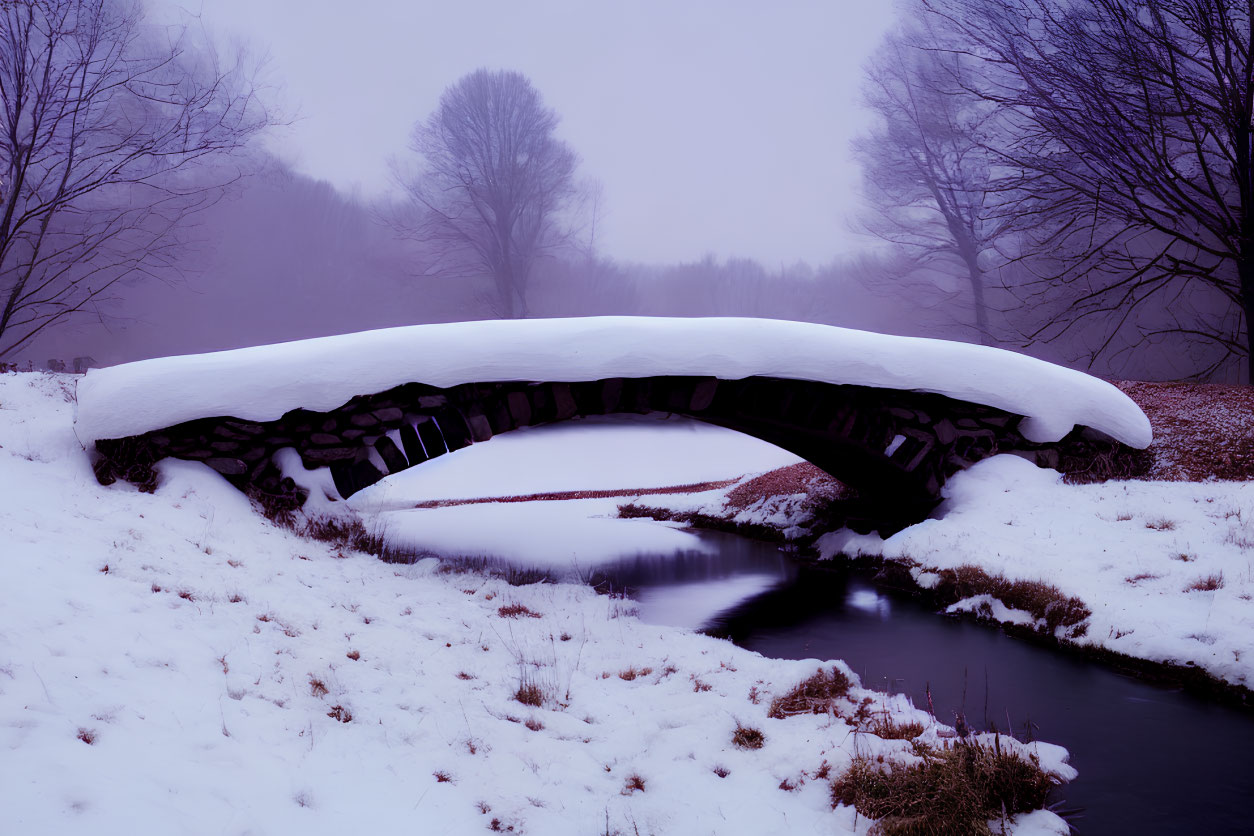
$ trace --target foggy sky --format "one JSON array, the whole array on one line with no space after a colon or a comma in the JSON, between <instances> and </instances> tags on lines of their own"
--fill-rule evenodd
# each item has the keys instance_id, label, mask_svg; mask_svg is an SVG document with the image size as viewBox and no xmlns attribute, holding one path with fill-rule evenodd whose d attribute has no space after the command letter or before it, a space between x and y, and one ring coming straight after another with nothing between
<instances>
[{"instance_id":1,"label":"foggy sky","mask_svg":"<svg viewBox=\"0 0 1254 836\"><path fill-rule=\"evenodd\" d=\"M866 118L857 109L862 64L891 21L892 4L857 0L623 0L617 3L592 0L448 0L442 3L387 0L207 0L185 4L222 40L242 39L269 52L269 76L285 109L300 119L271 139L270 147L299 170L367 198L389 191L388 158L405 154L412 124L433 110L443 89L477 67L518 70L528 76L562 120L559 133L583 159L580 173L603 182L605 211L599 249L613 258L658 262L698 259L706 254L755 257L770 266L804 259L817 264L865 243L848 231L860 179L847 145Z\"/></svg>"}]
</instances>

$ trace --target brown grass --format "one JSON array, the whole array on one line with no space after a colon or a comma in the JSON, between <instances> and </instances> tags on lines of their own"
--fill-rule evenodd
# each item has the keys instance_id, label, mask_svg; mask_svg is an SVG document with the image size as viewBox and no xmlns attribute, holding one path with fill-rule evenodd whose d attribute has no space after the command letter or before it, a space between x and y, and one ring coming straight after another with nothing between
<instances>
[{"instance_id":1,"label":"brown grass","mask_svg":"<svg viewBox=\"0 0 1254 836\"><path fill-rule=\"evenodd\" d=\"M1254 480L1254 387L1236 385L1130 382L1115 382L1149 416L1155 438L1150 448L1155 461L1145 478L1170 481L1237 480Z\"/></svg>"},{"instance_id":2,"label":"brown grass","mask_svg":"<svg viewBox=\"0 0 1254 836\"><path fill-rule=\"evenodd\" d=\"M352 721L353 717L350 711L342 706L337 704L327 714L327 716L346 724Z\"/></svg>"},{"instance_id":3,"label":"brown grass","mask_svg":"<svg viewBox=\"0 0 1254 836\"><path fill-rule=\"evenodd\" d=\"M877 718L869 724L866 730L882 739L903 740L913 740L923 733L927 729L923 724L916 722L897 723L887 716Z\"/></svg>"},{"instance_id":4,"label":"brown grass","mask_svg":"<svg viewBox=\"0 0 1254 836\"><path fill-rule=\"evenodd\" d=\"M1148 572L1143 572L1125 578L1125 582L1132 585L1135 585L1143 581L1160 579L1161 575Z\"/></svg>"},{"instance_id":5,"label":"brown grass","mask_svg":"<svg viewBox=\"0 0 1254 836\"><path fill-rule=\"evenodd\" d=\"M801 714L823 714L836 712L836 702L847 695L852 683L846 675L837 667L832 667L830 671L818 670L814 675L800 683L785 695L773 699L768 712L769 717L778 719Z\"/></svg>"},{"instance_id":6,"label":"brown grass","mask_svg":"<svg viewBox=\"0 0 1254 836\"><path fill-rule=\"evenodd\" d=\"M630 795L636 792L644 792L646 788L646 784L645 779L636 773L632 773L625 781L624 786L621 792L622 795Z\"/></svg>"},{"instance_id":7,"label":"brown grass","mask_svg":"<svg viewBox=\"0 0 1254 836\"><path fill-rule=\"evenodd\" d=\"M1184 592L1195 591L1216 591L1224 586L1224 577L1222 573L1216 574L1212 574L1205 577L1199 578L1185 588Z\"/></svg>"},{"instance_id":8,"label":"brown grass","mask_svg":"<svg viewBox=\"0 0 1254 836\"><path fill-rule=\"evenodd\" d=\"M639 677L647 676L652 673L652 668L648 667L637 669L634 667L630 667L618 673L618 677L625 681L632 681Z\"/></svg>"},{"instance_id":9,"label":"brown grass","mask_svg":"<svg viewBox=\"0 0 1254 836\"><path fill-rule=\"evenodd\" d=\"M432 773L438 783L454 783L452 776L448 772L441 770Z\"/></svg>"},{"instance_id":10,"label":"brown grass","mask_svg":"<svg viewBox=\"0 0 1254 836\"><path fill-rule=\"evenodd\" d=\"M737 485L727 496L727 507L736 510L743 510L765 497L807 494L807 503L811 504L840 498L850 493L844 485L809 462L803 462L771 471Z\"/></svg>"},{"instance_id":11,"label":"brown grass","mask_svg":"<svg viewBox=\"0 0 1254 836\"><path fill-rule=\"evenodd\" d=\"M999 574L990 574L980 567L965 565L952 569L941 570L939 587L945 589L958 600L987 594L1001 601L1008 607L1028 612L1038 619L1044 619L1048 633L1052 633L1059 627L1076 627L1091 617L1091 610L1078 598L1067 596L1055 586L1041 581L1012 581Z\"/></svg>"},{"instance_id":12,"label":"brown grass","mask_svg":"<svg viewBox=\"0 0 1254 836\"><path fill-rule=\"evenodd\" d=\"M81 727L77 731L77 738L88 745L93 745L96 739L96 734L95 730Z\"/></svg>"},{"instance_id":13,"label":"brown grass","mask_svg":"<svg viewBox=\"0 0 1254 836\"><path fill-rule=\"evenodd\" d=\"M346 655L348 659L355 661L360 660L360 652L354 649L347 652Z\"/></svg>"},{"instance_id":14,"label":"brown grass","mask_svg":"<svg viewBox=\"0 0 1254 836\"><path fill-rule=\"evenodd\" d=\"M498 610L498 616L505 618L516 618L520 617L541 618L541 614L533 611L523 604L517 603L501 606Z\"/></svg>"},{"instance_id":15,"label":"brown grass","mask_svg":"<svg viewBox=\"0 0 1254 836\"><path fill-rule=\"evenodd\" d=\"M524 723L525 727L534 732L537 732L541 730L545 727L542 721L535 717L529 717Z\"/></svg>"},{"instance_id":16,"label":"brown grass","mask_svg":"<svg viewBox=\"0 0 1254 836\"><path fill-rule=\"evenodd\" d=\"M1053 782L1037 765L999 747L975 743L961 743L937 750L922 749L922 763L908 765L878 762L866 756L856 757L848 770L832 782L831 803L851 805L864 815L878 820L870 832L884 836L989 836L988 820L1037 809L1043 805Z\"/></svg>"},{"instance_id":17,"label":"brown grass","mask_svg":"<svg viewBox=\"0 0 1254 836\"><path fill-rule=\"evenodd\" d=\"M309 681L312 696L320 698L328 694L329 690L324 682L320 679L311 675Z\"/></svg>"},{"instance_id":18,"label":"brown grass","mask_svg":"<svg viewBox=\"0 0 1254 836\"><path fill-rule=\"evenodd\" d=\"M736 747L753 750L761 749L765 742L765 735L759 730L739 724L732 735L732 742Z\"/></svg>"}]
</instances>

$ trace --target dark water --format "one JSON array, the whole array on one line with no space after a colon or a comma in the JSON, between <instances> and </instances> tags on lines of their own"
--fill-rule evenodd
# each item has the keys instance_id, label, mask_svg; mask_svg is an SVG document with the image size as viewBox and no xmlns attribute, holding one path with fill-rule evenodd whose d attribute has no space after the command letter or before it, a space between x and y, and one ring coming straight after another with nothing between
<instances>
[{"instance_id":1,"label":"dark water","mask_svg":"<svg viewBox=\"0 0 1254 836\"><path fill-rule=\"evenodd\" d=\"M878 586L867 575L796 569L773 545L714 535L720 554L643 557L614 566L608 572L619 583L637 588L643 619L676 624L704 620L707 631L770 657L844 659L869 687L908 694L922 707L929 684L937 717L950 724L959 710L975 728L1010 730L1023 740L1029 724L1033 737L1066 746L1080 777L1056 791L1052 800L1080 834L1254 834L1254 715L1211 704L1185 693L1137 681L1089 662L1003 635L997 629L941 616L907 596ZM752 597L732 605L725 599L742 582ZM689 602L680 619L670 617L678 597Z\"/></svg>"}]
</instances>

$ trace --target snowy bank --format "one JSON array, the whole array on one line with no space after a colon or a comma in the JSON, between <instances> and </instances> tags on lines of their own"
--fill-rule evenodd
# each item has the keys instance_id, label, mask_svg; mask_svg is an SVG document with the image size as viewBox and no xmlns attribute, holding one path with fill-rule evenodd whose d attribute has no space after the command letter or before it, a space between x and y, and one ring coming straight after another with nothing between
<instances>
[{"instance_id":1,"label":"snowy bank","mask_svg":"<svg viewBox=\"0 0 1254 836\"><path fill-rule=\"evenodd\" d=\"M945 489L946 499L931 518L885 539L843 530L826 534L816 542L823 557L867 555L911 562L914 578L922 587L936 582L938 571L972 565L1014 581L1043 581L1082 601L1092 612L1080 634L1059 628L1060 637L1149 661L1199 667L1215 677L1247 689L1254 686L1254 489L1252 482L1112 482L1088 485L1066 485L1056 472L1040 469L1014 456L997 456L952 477ZM1025 614L1001 610L988 601L969 600L955 609L983 612L1004 622L1021 623Z\"/></svg>"},{"instance_id":2,"label":"snowy bank","mask_svg":"<svg viewBox=\"0 0 1254 836\"><path fill-rule=\"evenodd\" d=\"M731 379L763 376L936 393L1028 416L1019 428L1030 442L1060 441L1075 425L1089 426L1133 447L1143 448L1152 440L1149 423L1139 408L1115 387L1096 378L1023 355L989 347L931 339L900 337L807 323L745 318L594 317L573 319L486 321L412 326L196 355L152 359L89 372L78 387L77 433L83 442L136 435L198 418L226 416L268 422L297 407L325 412L358 395L377 393L411 381L443 388L470 382L529 381L592 381L610 377L703 376Z\"/></svg>"},{"instance_id":3,"label":"snowy bank","mask_svg":"<svg viewBox=\"0 0 1254 836\"><path fill-rule=\"evenodd\" d=\"M836 775L856 756L910 758L911 741L882 739L831 714L768 718L770 701L829 663L770 660L715 639L637 621L626 602L571 585L510 586L498 579L438 572L436 560L400 567L302 539L261 519L240 493L203 465L167 460L157 493L97 484L71 426L68 377L0 374L0 529L6 533L0 568L0 748L0 801L6 833L222 832L264 834L370 832L658 833L665 834L865 833L869 822L848 808L831 809L824 765ZM906 703L854 687L848 705L869 696L875 713L925 726L922 742L950 732ZM1067 832L1059 817L1042 810L1019 818L1016 834ZM1059 748L1037 743L1023 748L1064 780L1075 776ZM731 741L739 726L763 732L762 748L742 748ZM526 684L537 687L539 706L515 698Z\"/></svg>"}]
</instances>

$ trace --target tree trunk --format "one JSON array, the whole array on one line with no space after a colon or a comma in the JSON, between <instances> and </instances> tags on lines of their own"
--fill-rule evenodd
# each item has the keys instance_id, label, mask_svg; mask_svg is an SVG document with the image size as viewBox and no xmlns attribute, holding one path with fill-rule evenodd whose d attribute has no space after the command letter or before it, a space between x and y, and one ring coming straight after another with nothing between
<instances>
[{"instance_id":1,"label":"tree trunk","mask_svg":"<svg viewBox=\"0 0 1254 836\"><path fill-rule=\"evenodd\" d=\"M1246 385L1254 385L1254 255L1244 254L1238 263L1238 273L1240 282L1246 341L1247 360L1246 365Z\"/></svg>"}]
</instances>

